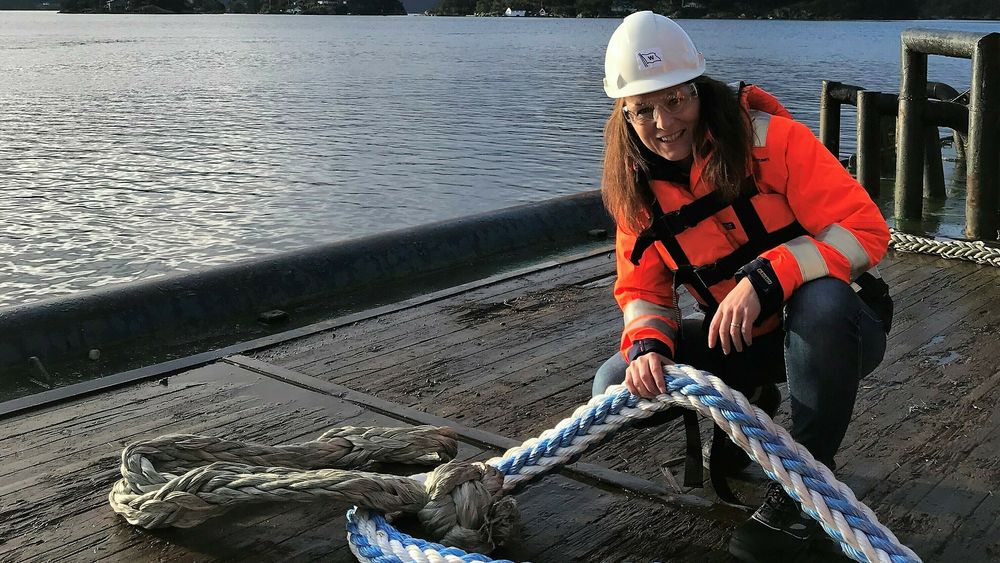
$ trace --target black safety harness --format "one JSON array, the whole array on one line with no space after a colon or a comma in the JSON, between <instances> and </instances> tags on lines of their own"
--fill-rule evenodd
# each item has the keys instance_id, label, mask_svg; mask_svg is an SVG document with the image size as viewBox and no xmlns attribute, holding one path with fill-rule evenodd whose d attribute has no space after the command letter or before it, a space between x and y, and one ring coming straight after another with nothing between
<instances>
[{"instance_id":1,"label":"black safety harness","mask_svg":"<svg viewBox=\"0 0 1000 563\"><path fill-rule=\"evenodd\" d=\"M657 241L661 242L677 266L673 272L675 289L680 285L686 285L698 296L707 319L711 318L719 305L709 288L734 277L738 270L768 250L808 233L797 220L769 233L752 204L752 198L760 193L753 176L749 174L744 181L742 194L733 201L726 201L718 191L713 191L671 212L664 212L658 202L654 201L652 223L638 237L628 259L637 266L644 252ZM680 234L731 206L749 241L727 255L709 264L696 266L692 264L677 239ZM684 486L700 487L703 483L701 440L696 417L693 412L685 412L684 421L687 441ZM720 459L721 448L728 436L716 425L714 429L710 456L709 473L711 483L718 497L726 503L742 504L729 486L721 465L710 461ZM854 282L860 286L859 296L870 305L883 297L888 300L888 288L884 281L866 272ZM646 193L653 193L645 174L637 170L637 179ZM889 299L888 320L877 310L883 318L887 332L892 313Z\"/></svg>"},{"instance_id":2,"label":"black safety harness","mask_svg":"<svg viewBox=\"0 0 1000 563\"><path fill-rule=\"evenodd\" d=\"M637 266L643 253L657 241L661 242L677 266L673 273L675 285L687 285L694 291L708 310L715 310L719 305L709 288L725 280L732 278L740 268L764 252L808 232L796 221L773 232L768 232L752 204L752 198L760 193L751 174L744 181L743 193L733 201L726 201L718 191L714 191L683 206L677 210L668 213L664 213L657 202L653 207L653 221L639 236L628 259ZM748 238L748 242L713 263L699 266L693 266L677 239L678 235L731 205ZM644 174L639 174L640 180L649 183Z\"/></svg>"}]
</instances>

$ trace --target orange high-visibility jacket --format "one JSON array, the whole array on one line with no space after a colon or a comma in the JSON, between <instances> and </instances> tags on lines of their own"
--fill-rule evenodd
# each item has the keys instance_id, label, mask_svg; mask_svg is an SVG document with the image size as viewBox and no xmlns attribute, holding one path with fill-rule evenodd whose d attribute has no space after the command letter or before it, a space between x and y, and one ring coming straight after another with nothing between
<instances>
[{"instance_id":1,"label":"orange high-visibility jacket","mask_svg":"<svg viewBox=\"0 0 1000 563\"><path fill-rule=\"evenodd\" d=\"M748 200L760 221L756 226L742 224L731 205L677 234L675 239L692 266L708 265L728 256L748 242L747 230L758 229L761 222L768 234L793 227L804 233L758 254L767 261L780 286L783 303L800 285L826 275L851 283L883 259L889 240L888 226L872 199L806 126L794 120L778 101L761 89L749 85L741 90L741 101L749 109L753 125L752 176L759 192ZM674 279L679 267L660 240L644 251L638 265L629 260L638 237L618 227L616 239L617 279L613 293L625 316L620 349L627 360L638 355L632 346L653 340L664 343L673 355L678 332ZM704 162L696 158L690 172L690 187L663 180L650 179L650 186L662 211L668 214L708 194L715 188L700 180ZM716 302L721 302L736 285L734 276L708 287ZM754 335L772 331L781 323L776 314L758 323ZM689 291L703 305L710 305L688 284Z\"/></svg>"}]
</instances>

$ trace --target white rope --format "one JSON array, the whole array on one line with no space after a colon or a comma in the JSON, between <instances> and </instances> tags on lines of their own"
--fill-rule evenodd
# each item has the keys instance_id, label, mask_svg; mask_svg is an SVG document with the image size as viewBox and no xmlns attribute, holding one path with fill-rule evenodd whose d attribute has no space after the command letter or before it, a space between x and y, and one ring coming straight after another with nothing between
<instances>
[{"instance_id":1,"label":"white rope","mask_svg":"<svg viewBox=\"0 0 1000 563\"><path fill-rule=\"evenodd\" d=\"M890 240L889 247L899 251L936 255L946 259L958 259L970 261L979 264L1000 267L1000 248L988 245L982 241L937 240L932 238L902 233L890 228Z\"/></svg>"}]
</instances>

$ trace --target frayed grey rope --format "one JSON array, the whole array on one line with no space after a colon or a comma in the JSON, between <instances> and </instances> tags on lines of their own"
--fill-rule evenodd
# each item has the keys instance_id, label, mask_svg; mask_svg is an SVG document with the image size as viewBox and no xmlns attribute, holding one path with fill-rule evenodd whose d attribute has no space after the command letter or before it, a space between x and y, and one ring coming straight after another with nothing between
<instances>
[{"instance_id":1,"label":"frayed grey rope","mask_svg":"<svg viewBox=\"0 0 1000 563\"><path fill-rule=\"evenodd\" d=\"M122 451L121 478L108 496L111 506L132 524L148 528L167 526L190 527L242 504L275 501L313 501L323 497L393 511L418 512L431 500L422 483L411 478L349 470L367 467L375 463L436 464L452 460L457 453L457 435L449 428L419 426L407 428L342 427L330 430L314 441L280 446L267 446L192 435L169 435L132 444Z\"/></svg>"}]
</instances>

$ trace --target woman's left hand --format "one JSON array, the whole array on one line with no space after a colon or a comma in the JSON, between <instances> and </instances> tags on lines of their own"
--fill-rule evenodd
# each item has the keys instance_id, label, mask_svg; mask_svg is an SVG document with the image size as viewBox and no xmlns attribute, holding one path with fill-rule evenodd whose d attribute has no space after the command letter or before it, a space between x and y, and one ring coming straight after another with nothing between
<instances>
[{"instance_id":1,"label":"woman's left hand","mask_svg":"<svg viewBox=\"0 0 1000 563\"><path fill-rule=\"evenodd\" d=\"M708 348L714 348L717 342L721 344L723 352L728 355L734 347L737 352L742 352L744 344L748 347L752 342L752 332L754 323L760 314L761 305L755 290L747 278L743 278L720 304L711 322L708 334Z\"/></svg>"}]
</instances>

